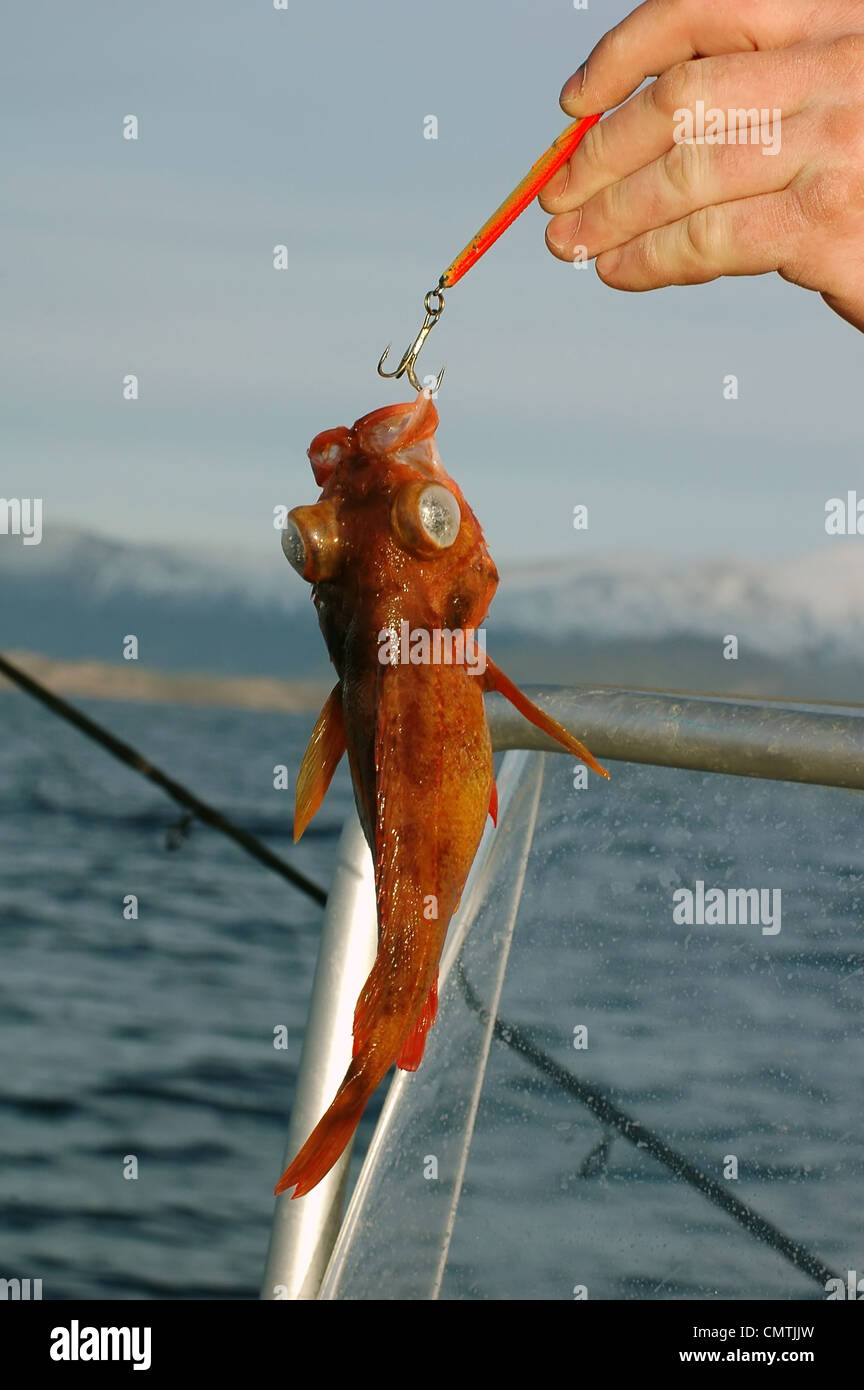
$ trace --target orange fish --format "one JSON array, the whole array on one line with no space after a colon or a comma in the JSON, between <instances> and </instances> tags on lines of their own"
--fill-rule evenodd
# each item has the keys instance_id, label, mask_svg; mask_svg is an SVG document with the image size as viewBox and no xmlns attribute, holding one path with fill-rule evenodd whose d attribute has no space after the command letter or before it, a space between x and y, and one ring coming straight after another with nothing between
<instances>
[{"instance_id":1,"label":"orange fish","mask_svg":"<svg viewBox=\"0 0 864 1390\"><path fill-rule=\"evenodd\" d=\"M334 1100L275 1188L277 1194L294 1187L294 1198L309 1192L332 1168L354 1132L367 1102L392 1065L415 1071L436 1015L438 966L450 920L456 910L488 816L498 813L491 745L483 701L484 691L499 690L523 715L603 776L609 776L580 742L523 696L485 655L485 633L480 631L499 578L475 515L443 467L433 439L439 416L428 392L421 390L414 402L384 407L345 427L319 433L308 450L316 483L323 489L317 503L292 510L283 533L283 549L294 568L310 583L322 633L339 678L317 721L298 776L294 832L296 842L319 807L346 748L359 816L374 859L379 950L354 1012L352 1060Z\"/></svg>"}]
</instances>

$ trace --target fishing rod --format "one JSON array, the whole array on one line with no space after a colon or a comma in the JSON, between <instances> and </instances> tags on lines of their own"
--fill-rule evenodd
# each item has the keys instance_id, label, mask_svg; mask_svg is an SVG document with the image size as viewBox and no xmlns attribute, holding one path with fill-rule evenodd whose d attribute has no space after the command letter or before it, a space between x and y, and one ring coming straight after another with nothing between
<instances>
[{"instance_id":1,"label":"fishing rod","mask_svg":"<svg viewBox=\"0 0 864 1390\"><path fill-rule=\"evenodd\" d=\"M738 1221L750 1235L773 1247L798 1269L824 1287L828 1280L838 1277L831 1270L799 1243L784 1235L781 1231L691 1162L643 1124L620 1108L599 1088L578 1078L539 1048L521 1028L498 1017L493 1024L493 1035L547 1076L558 1086L583 1104L607 1127L615 1130L636 1147L649 1153L677 1177L681 1178ZM466 1001L478 1015L488 1021L488 1012L468 979L460 962L458 970Z\"/></svg>"},{"instance_id":2,"label":"fishing rod","mask_svg":"<svg viewBox=\"0 0 864 1390\"><path fill-rule=\"evenodd\" d=\"M145 758L141 753L19 668L0 652L0 672L21 689L103 748L116 759L156 785L177 803L187 808L200 821L212 827L237 844L256 860L272 870L322 906L327 902L327 892L322 888L271 850L253 835L235 824L221 812L202 800Z\"/></svg>"}]
</instances>

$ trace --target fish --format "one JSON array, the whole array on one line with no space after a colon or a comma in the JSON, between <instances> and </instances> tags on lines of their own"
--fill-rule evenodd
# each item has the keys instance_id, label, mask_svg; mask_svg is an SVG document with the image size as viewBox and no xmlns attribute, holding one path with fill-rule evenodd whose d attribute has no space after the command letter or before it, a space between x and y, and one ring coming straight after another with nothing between
<instances>
[{"instance_id":1,"label":"fish","mask_svg":"<svg viewBox=\"0 0 864 1390\"><path fill-rule=\"evenodd\" d=\"M475 515L440 460L435 440L439 415L429 390L421 390L414 401L379 408L353 423L317 434L308 452L320 499L289 511L282 534L282 549L294 569L310 584L321 631L338 678L315 725L297 779L294 832L296 843L319 808L338 764L347 752L358 815L373 858L378 922L378 953L355 1006L351 1062L330 1106L279 1181L274 1192L303 1197L325 1177L350 1141L370 1097L393 1066L416 1071L436 1017L438 968L448 928L459 902L489 814L497 824L497 795L483 693L498 690L530 721L605 778L609 774L567 729L528 700L486 655L484 621L499 578Z\"/></svg>"}]
</instances>

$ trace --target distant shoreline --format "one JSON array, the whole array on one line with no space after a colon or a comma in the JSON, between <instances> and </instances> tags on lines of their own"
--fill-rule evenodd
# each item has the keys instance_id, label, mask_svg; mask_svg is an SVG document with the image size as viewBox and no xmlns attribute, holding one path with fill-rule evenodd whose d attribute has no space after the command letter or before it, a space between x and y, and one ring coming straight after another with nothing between
<instances>
[{"instance_id":1,"label":"distant shoreline","mask_svg":"<svg viewBox=\"0 0 864 1390\"><path fill-rule=\"evenodd\" d=\"M583 642L575 652L539 646L532 651L505 645L498 661L519 684L572 685L718 697L803 702L814 705L864 706L864 687L861 664L845 668L793 667L765 660L747 662L749 677L740 680L735 664L708 660L702 651L678 653L671 646L649 642L591 647ZM317 678L285 680L265 675L230 676L201 672L172 672L146 667L134 662L120 664L90 660L57 658L21 649L5 652L10 661L60 697L230 708L264 712L318 714L334 682ZM0 694L18 689L0 674Z\"/></svg>"},{"instance_id":2,"label":"distant shoreline","mask_svg":"<svg viewBox=\"0 0 864 1390\"><path fill-rule=\"evenodd\" d=\"M317 713L329 691L329 684L319 681L284 681L268 676L227 677L208 673L174 673L149 669L132 662L121 665L90 660L66 660L26 651L8 651L8 659L55 694L68 697L212 706L287 713ZM12 683L0 676L0 692L17 689Z\"/></svg>"}]
</instances>

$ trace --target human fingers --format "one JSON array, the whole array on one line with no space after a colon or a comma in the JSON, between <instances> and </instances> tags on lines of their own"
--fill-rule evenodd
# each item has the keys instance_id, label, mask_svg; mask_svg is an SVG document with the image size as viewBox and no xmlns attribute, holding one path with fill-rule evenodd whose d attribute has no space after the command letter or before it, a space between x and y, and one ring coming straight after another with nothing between
<instances>
[{"instance_id":1,"label":"human fingers","mask_svg":"<svg viewBox=\"0 0 864 1390\"><path fill-rule=\"evenodd\" d=\"M797 49L734 55L677 64L590 130L575 153L544 189L539 200L545 211L555 214L583 206L593 196L662 156L695 125L695 118L701 114L703 128L708 129L705 113L722 113L725 130L759 127L779 109L785 117L803 109L814 86L827 78L817 56L819 49Z\"/></svg>"},{"instance_id":2,"label":"human fingers","mask_svg":"<svg viewBox=\"0 0 864 1390\"><path fill-rule=\"evenodd\" d=\"M648 76L654 76L683 61L732 53L781 48L814 39L825 41L864 30L864 0L724 0L707 5L704 0L647 0L604 36L562 90L560 104L571 118L611 109L632 94Z\"/></svg>"},{"instance_id":3,"label":"human fingers","mask_svg":"<svg viewBox=\"0 0 864 1390\"><path fill-rule=\"evenodd\" d=\"M793 258L795 241L805 233L799 203L788 188L781 191L702 208L671 224L651 230L598 257L596 266L599 277L610 287L632 291L643 291L667 286L705 283L724 275L757 275L783 269Z\"/></svg>"}]
</instances>

